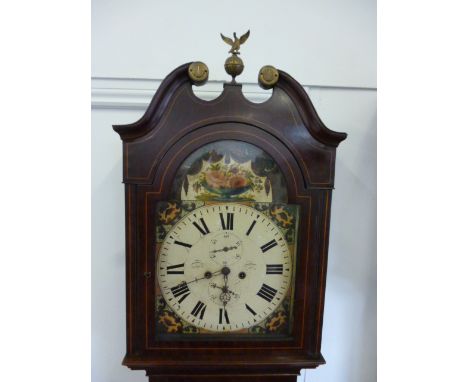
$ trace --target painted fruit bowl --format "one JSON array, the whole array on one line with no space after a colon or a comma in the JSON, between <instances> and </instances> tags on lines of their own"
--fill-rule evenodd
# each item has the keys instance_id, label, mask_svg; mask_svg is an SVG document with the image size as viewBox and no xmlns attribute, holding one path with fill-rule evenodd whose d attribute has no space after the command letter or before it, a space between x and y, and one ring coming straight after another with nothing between
<instances>
[{"instance_id":1,"label":"painted fruit bowl","mask_svg":"<svg viewBox=\"0 0 468 382\"><path fill-rule=\"evenodd\" d=\"M238 175L226 176L226 173L221 171L207 171L205 178L201 183L204 188L210 192L224 198L229 198L229 197L241 194L253 188L252 187L248 179L242 175Z\"/></svg>"}]
</instances>

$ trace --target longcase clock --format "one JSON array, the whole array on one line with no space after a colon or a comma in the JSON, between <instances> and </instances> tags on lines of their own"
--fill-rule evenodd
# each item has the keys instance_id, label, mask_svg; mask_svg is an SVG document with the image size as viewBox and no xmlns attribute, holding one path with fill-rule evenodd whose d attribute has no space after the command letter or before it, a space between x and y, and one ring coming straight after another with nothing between
<instances>
[{"instance_id":1,"label":"longcase clock","mask_svg":"<svg viewBox=\"0 0 468 382\"><path fill-rule=\"evenodd\" d=\"M225 83L223 92L213 101L200 100L193 92L193 85L200 86L208 79L208 68L201 62L188 63L177 68L163 81L142 118L133 124L113 126L123 141L123 179L125 186L126 226L126 263L127 351L122 363L132 369L145 370L151 382L241 381L295 381L302 368L315 368L325 362L320 350L326 274L331 198L334 180L336 146L347 136L324 127L304 89L289 75L268 65L259 71L259 86L273 89L271 97L263 103L253 103L244 97L241 84L234 80L244 69L239 54L240 45L249 37L247 33L239 38L222 37L232 48L224 67L233 80Z\"/></svg>"}]
</instances>

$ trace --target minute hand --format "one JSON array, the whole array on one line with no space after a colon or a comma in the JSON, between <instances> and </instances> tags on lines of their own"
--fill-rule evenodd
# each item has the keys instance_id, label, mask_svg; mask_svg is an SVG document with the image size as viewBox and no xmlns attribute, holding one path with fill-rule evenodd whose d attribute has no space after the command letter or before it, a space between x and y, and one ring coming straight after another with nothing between
<instances>
[{"instance_id":1,"label":"minute hand","mask_svg":"<svg viewBox=\"0 0 468 382\"><path fill-rule=\"evenodd\" d=\"M220 275L222 270L220 270L212 273L211 273L209 277L206 276L206 273L203 277L197 278L188 282L185 282L185 284L189 284L202 280L211 278L213 276Z\"/></svg>"}]
</instances>

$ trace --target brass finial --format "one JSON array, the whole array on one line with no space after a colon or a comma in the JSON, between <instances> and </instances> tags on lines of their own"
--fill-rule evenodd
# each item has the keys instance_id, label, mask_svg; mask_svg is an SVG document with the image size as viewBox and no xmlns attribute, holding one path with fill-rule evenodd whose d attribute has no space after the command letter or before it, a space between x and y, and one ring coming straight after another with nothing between
<instances>
[{"instance_id":1,"label":"brass finial","mask_svg":"<svg viewBox=\"0 0 468 382\"><path fill-rule=\"evenodd\" d=\"M188 69L188 74L194 85L198 86L202 85L208 80L209 72L207 65L205 63L198 61L191 63Z\"/></svg>"},{"instance_id":2,"label":"brass finial","mask_svg":"<svg viewBox=\"0 0 468 382\"><path fill-rule=\"evenodd\" d=\"M238 55L240 54L239 50L241 45L247 40L250 34L250 29L245 34L238 38L235 32L233 34L234 40L225 36L222 33L221 36L222 40L232 47L229 51L232 55L226 59L225 64L225 69L228 74L232 76L232 82L235 83L235 77L242 73L244 66L243 62Z\"/></svg>"},{"instance_id":3,"label":"brass finial","mask_svg":"<svg viewBox=\"0 0 468 382\"><path fill-rule=\"evenodd\" d=\"M275 86L279 79L279 74L278 70L274 67L270 65L266 65L261 68L259 72L258 79L260 86L265 89L269 89Z\"/></svg>"}]
</instances>

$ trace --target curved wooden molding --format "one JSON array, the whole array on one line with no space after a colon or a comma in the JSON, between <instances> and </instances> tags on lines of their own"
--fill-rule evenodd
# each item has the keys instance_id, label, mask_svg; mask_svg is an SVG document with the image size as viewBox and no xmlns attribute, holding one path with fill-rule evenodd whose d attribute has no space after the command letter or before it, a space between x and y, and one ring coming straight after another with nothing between
<instances>
[{"instance_id":1,"label":"curved wooden molding","mask_svg":"<svg viewBox=\"0 0 468 382\"><path fill-rule=\"evenodd\" d=\"M276 86L281 87L286 91L295 102L296 107L297 107L306 126L315 138L326 145L337 147L341 141L346 140L347 134L345 133L333 131L327 128L318 115L309 97L304 89L294 78L284 71L279 70L280 78Z\"/></svg>"},{"instance_id":2,"label":"curved wooden molding","mask_svg":"<svg viewBox=\"0 0 468 382\"><path fill-rule=\"evenodd\" d=\"M177 68L164 79L150 103L144 115L135 123L124 125L113 125L114 129L124 142L124 183L151 184L158 169L158 163L174 144L183 137L209 125L227 123L250 125L252 130L261 129L283 143L293 155L301 168L306 188L316 187L333 188L334 172L335 150L339 143L346 138L346 134L335 132L327 128L320 119L307 94L300 84L285 72L280 71L280 79L270 98L261 103L255 103L248 100L243 93L241 84L225 83L223 91L218 97L210 101L202 100L195 95L187 72L190 62ZM224 139L228 139L230 130L226 129Z\"/></svg>"},{"instance_id":3,"label":"curved wooden molding","mask_svg":"<svg viewBox=\"0 0 468 382\"><path fill-rule=\"evenodd\" d=\"M113 128L121 137L125 141L130 140L143 135L149 131L151 126L155 126L161 118L163 108L168 104L170 99L178 88L185 83L191 82L187 74L187 70L191 63L187 63L178 67L165 78L159 87L142 118L135 123L123 125L114 125ZM327 128L318 115L309 97L303 87L294 78L284 71L279 70L280 76L277 86L284 89L295 103L300 113L305 125L309 130L312 136L324 144L336 147L342 141L346 139L347 133L336 132Z\"/></svg>"},{"instance_id":4,"label":"curved wooden molding","mask_svg":"<svg viewBox=\"0 0 468 382\"><path fill-rule=\"evenodd\" d=\"M118 133L123 141L127 141L144 135L148 132L158 123L165 108L177 89L182 85L191 82L186 72L191 63L186 63L173 70L163 81L151 101L144 115L137 121L131 124L121 125L113 125L114 130Z\"/></svg>"}]
</instances>

